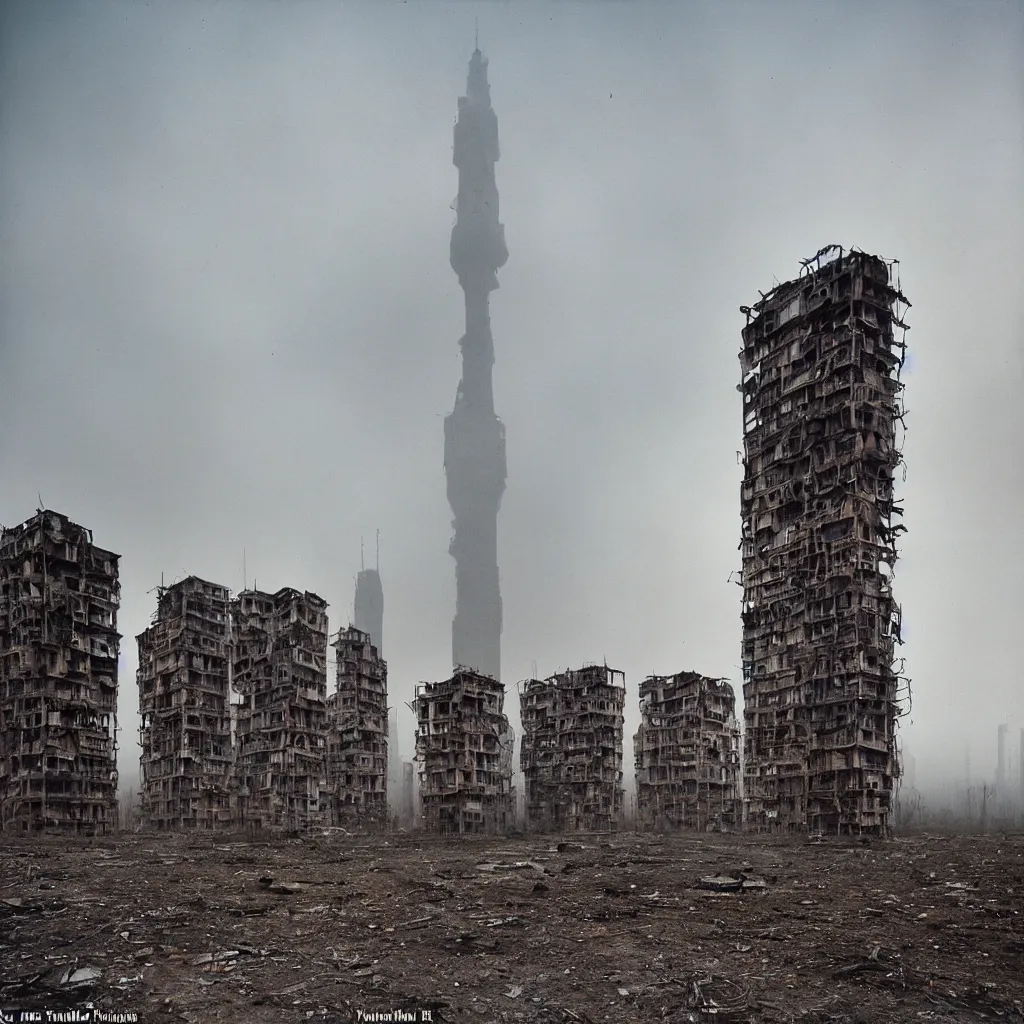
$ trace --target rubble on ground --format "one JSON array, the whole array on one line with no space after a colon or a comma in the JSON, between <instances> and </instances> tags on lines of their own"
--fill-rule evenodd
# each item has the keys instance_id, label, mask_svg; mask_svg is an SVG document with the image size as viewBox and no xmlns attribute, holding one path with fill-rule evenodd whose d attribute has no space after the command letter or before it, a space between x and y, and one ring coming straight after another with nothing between
<instances>
[{"instance_id":1,"label":"rubble on ground","mask_svg":"<svg viewBox=\"0 0 1024 1024\"><path fill-rule=\"evenodd\" d=\"M430 1009L433 1021L527 1022L830 1022L1022 1020L1024 984L1018 969L1024 947L1024 837L901 838L866 847L846 839L794 840L717 834L668 836L616 833L572 837L472 837L446 841L423 834L353 835L320 832L302 838L140 834L82 840L6 837L0 857L0 1006L83 1006L136 1011L142 1020L195 1022L354 1021L358 1010ZM732 891L699 885L703 879L732 885Z\"/></svg>"}]
</instances>

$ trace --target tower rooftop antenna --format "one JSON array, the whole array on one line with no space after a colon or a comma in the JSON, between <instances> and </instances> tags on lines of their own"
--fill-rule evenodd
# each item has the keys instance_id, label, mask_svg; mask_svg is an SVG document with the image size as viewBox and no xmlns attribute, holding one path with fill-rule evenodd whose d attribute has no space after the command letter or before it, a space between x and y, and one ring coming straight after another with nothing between
<instances>
[{"instance_id":1,"label":"tower rooftop antenna","mask_svg":"<svg viewBox=\"0 0 1024 1024\"><path fill-rule=\"evenodd\" d=\"M474 43L475 51L478 52L479 50L479 39L478 30L479 26L478 22L478 18L475 18L475 26Z\"/></svg>"}]
</instances>

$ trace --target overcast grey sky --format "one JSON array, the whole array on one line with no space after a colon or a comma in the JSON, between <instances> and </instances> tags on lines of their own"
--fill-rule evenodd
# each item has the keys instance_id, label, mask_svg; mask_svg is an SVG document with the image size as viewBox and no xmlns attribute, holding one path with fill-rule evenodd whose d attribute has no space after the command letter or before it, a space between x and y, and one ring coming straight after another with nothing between
<instances>
[{"instance_id":1,"label":"overcast grey sky","mask_svg":"<svg viewBox=\"0 0 1024 1024\"><path fill-rule=\"evenodd\" d=\"M602 658L628 674L627 763L641 677L691 668L739 682L740 589L726 580L739 565L739 307L799 269L798 260L833 242L899 258L910 311L905 545L894 588L904 610L918 776L963 764L958 729L970 731L976 771L992 763L996 722L1024 726L1021 662L1024 330L1024 11L1011 2L503 3L7 2L0 9L0 521L23 522L41 497L122 555L122 768L126 782L137 776L135 637L148 623L158 582L192 573L240 589L243 555L260 588L306 587L329 599L332 631L349 620L360 539L380 528L391 702L410 700L415 682L449 672L454 591L441 427L458 385L463 300L447 254L458 175L451 162L452 128L478 17L503 153L496 171L510 257L492 299L497 411L507 424L508 484L499 521L505 683Z\"/></svg>"}]
</instances>

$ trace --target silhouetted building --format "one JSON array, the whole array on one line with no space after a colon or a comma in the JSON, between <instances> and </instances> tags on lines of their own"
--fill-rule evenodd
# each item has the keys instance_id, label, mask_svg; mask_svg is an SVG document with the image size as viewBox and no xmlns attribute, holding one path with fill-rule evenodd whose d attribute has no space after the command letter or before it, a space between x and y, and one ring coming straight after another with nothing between
<instances>
[{"instance_id":1,"label":"silhouetted building","mask_svg":"<svg viewBox=\"0 0 1024 1024\"><path fill-rule=\"evenodd\" d=\"M1020 736L1020 756L1019 760L1020 790L1019 797L1021 809L1024 812L1024 729L1021 729Z\"/></svg>"},{"instance_id":2,"label":"silhouetted building","mask_svg":"<svg viewBox=\"0 0 1024 1024\"><path fill-rule=\"evenodd\" d=\"M390 707L388 713L387 770L388 782L389 806L396 815L399 810L402 776L402 766L399 733L399 716L397 707Z\"/></svg>"},{"instance_id":3,"label":"silhouetted building","mask_svg":"<svg viewBox=\"0 0 1024 1024\"><path fill-rule=\"evenodd\" d=\"M494 350L489 317L489 293L498 287L497 272L508 257L500 216L493 164L499 159L497 120L490 101L486 61L477 48L470 61L466 95L460 98L454 136L454 162L459 171L457 222L451 234L450 261L465 295L466 331L461 339L462 373L453 411L445 420L445 464L448 500L454 514L454 535L449 549L456 562L457 604L452 633L453 667L464 666L496 680L500 679L500 641L502 614L497 557L497 519L506 480L505 430L494 409L492 381Z\"/></svg>"},{"instance_id":4,"label":"silhouetted building","mask_svg":"<svg viewBox=\"0 0 1024 1024\"><path fill-rule=\"evenodd\" d=\"M1007 759L1006 742L1008 730L1008 723L1003 723L998 726L997 733L997 761L996 782L997 792L1001 800L1005 799L1006 793L1005 789L1007 778Z\"/></svg>"},{"instance_id":5,"label":"silhouetted building","mask_svg":"<svg viewBox=\"0 0 1024 1024\"><path fill-rule=\"evenodd\" d=\"M401 785L401 798L399 810L399 821L401 825L407 828L415 827L416 821L415 766L413 762L403 761L401 765L402 772Z\"/></svg>"},{"instance_id":6,"label":"silhouetted building","mask_svg":"<svg viewBox=\"0 0 1024 1024\"><path fill-rule=\"evenodd\" d=\"M364 569L358 573L354 605L354 625L356 629L369 635L371 644L375 647L379 655L383 656L382 639L383 611L383 595L382 584L378 569Z\"/></svg>"},{"instance_id":7,"label":"silhouetted building","mask_svg":"<svg viewBox=\"0 0 1024 1024\"><path fill-rule=\"evenodd\" d=\"M902 783L908 790L912 790L916 788L916 758L911 754L909 754L904 751L901 758L901 769Z\"/></svg>"}]
</instances>

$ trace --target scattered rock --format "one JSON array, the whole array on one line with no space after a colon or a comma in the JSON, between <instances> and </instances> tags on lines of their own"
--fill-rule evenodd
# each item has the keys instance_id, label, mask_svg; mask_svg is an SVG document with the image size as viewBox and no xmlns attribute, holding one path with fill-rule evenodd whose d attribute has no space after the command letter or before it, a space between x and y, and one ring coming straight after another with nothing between
<instances>
[{"instance_id":1,"label":"scattered rock","mask_svg":"<svg viewBox=\"0 0 1024 1024\"><path fill-rule=\"evenodd\" d=\"M102 971L94 967L84 967L80 968L68 968L61 977L60 985L73 988L92 986L102 978Z\"/></svg>"}]
</instances>

